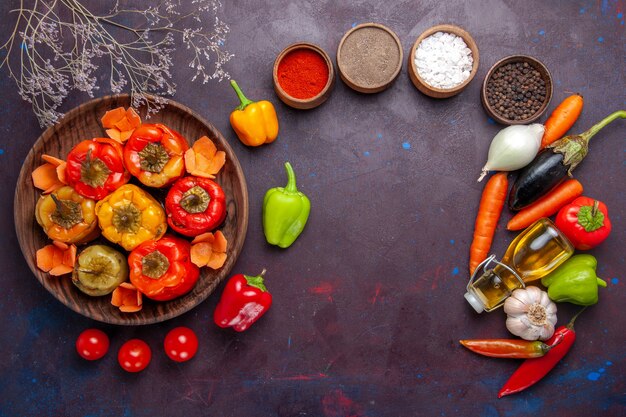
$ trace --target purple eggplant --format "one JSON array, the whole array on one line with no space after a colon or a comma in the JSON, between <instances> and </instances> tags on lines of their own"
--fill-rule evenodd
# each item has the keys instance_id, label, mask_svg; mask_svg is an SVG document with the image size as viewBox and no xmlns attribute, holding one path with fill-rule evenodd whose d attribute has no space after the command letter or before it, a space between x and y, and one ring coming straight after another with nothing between
<instances>
[{"instance_id":1,"label":"purple eggplant","mask_svg":"<svg viewBox=\"0 0 626 417\"><path fill-rule=\"evenodd\" d=\"M529 205L535 201L541 196L546 194L568 178L568 168L563 162L564 155L560 153L551 151L553 149L543 149L531 163L521 170L510 191L508 204L510 209L516 211L521 209Z\"/></svg>"},{"instance_id":2,"label":"purple eggplant","mask_svg":"<svg viewBox=\"0 0 626 417\"><path fill-rule=\"evenodd\" d=\"M510 191L508 204L510 209L515 211L523 209L548 193L566 179L572 176L572 172L588 153L588 144L590 139L604 127L617 118L626 118L626 110L621 110L613 113L582 134L578 135L567 136L553 143L539 153L531 163L521 170Z\"/></svg>"}]
</instances>

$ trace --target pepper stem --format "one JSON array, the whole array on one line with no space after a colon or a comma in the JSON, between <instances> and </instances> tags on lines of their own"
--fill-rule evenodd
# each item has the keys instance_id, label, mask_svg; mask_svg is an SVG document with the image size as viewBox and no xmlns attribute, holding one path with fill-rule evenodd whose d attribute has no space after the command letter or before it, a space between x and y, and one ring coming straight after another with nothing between
<instances>
[{"instance_id":1,"label":"pepper stem","mask_svg":"<svg viewBox=\"0 0 626 417\"><path fill-rule=\"evenodd\" d=\"M243 93L239 87L235 80L231 80L230 84L235 91L240 101L240 105L235 109L238 110L243 110L249 105L253 103L253 101L249 100Z\"/></svg>"},{"instance_id":2,"label":"pepper stem","mask_svg":"<svg viewBox=\"0 0 626 417\"><path fill-rule=\"evenodd\" d=\"M599 201L598 200L594 200L594 203L592 208L591 213L592 218L595 218L598 211L599 203Z\"/></svg>"},{"instance_id":3,"label":"pepper stem","mask_svg":"<svg viewBox=\"0 0 626 417\"><path fill-rule=\"evenodd\" d=\"M288 180L287 185L283 188L288 192L295 193L299 190L297 190L296 179L295 173L290 163L289 162L285 162L285 167L288 178Z\"/></svg>"},{"instance_id":4,"label":"pepper stem","mask_svg":"<svg viewBox=\"0 0 626 417\"><path fill-rule=\"evenodd\" d=\"M263 277L266 272L266 269L264 268L261 273L257 276L252 276L244 275L248 285L259 289L264 292L266 292L267 288L265 287Z\"/></svg>"},{"instance_id":5,"label":"pepper stem","mask_svg":"<svg viewBox=\"0 0 626 417\"><path fill-rule=\"evenodd\" d=\"M64 217L68 215L69 213L69 209L67 205L56 197L54 194L50 194L50 196L54 202L58 211L60 215Z\"/></svg>"},{"instance_id":6,"label":"pepper stem","mask_svg":"<svg viewBox=\"0 0 626 417\"><path fill-rule=\"evenodd\" d=\"M556 346L561 343L564 338L564 335L561 333L560 332L554 342L550 345L546 345L546 346L545 350L543 346L542 347L543 352L544 350L544 354ZM544 345L546 344L541 343Z\"/></svg>"},{"instance_id":7,"label":"pepper stem","mask_svg":"<svg viewBox=\"0 0 626 417\"><path fill-rule=\"evenodd\" d=\"M586 142L587 142L604 127L609 124L613 121L618 118L626 118L626 110L620 110L611 114L593 126L587 131L582 134L581 135Z\"/></svg>"},{"instance_id":8,"label":"pepper stem","mask_svg":"<svg viewBox=\"0 0 626 417\"><path fill-rule=\"evenodd\" d=\"M568 329L573 330L574 328L574 323L577 318L586 308L586 306L585 306L574 315L570 321L566 326Z\"/></svg>"}]
</instances>

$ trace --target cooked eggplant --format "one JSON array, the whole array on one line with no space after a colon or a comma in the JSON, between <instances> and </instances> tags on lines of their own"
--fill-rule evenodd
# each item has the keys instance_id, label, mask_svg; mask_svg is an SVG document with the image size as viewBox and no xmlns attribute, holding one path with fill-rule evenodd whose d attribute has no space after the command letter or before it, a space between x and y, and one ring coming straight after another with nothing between
<instances>
[{"instance_id":1,"label":"cooked eggplant","mask_svg":"<svg viewBox=\"0 0 626 417\"><path fill-rule=\"evenodd\" d=\"M563 162L564 154L553 152L553 149L544 149L535 158L531 163L521 170L510 191L508 203L510 209L516 211L528 206L560 184L568 177L568 169Z\"/></svg>"}]
</instances>

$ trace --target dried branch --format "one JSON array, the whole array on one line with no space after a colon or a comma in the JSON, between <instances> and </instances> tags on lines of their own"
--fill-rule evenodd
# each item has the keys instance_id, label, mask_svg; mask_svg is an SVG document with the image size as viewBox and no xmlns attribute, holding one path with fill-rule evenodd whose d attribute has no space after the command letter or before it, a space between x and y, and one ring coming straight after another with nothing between
<instances>
[{"instance_id":1,"label":"dried branch","mask_svg":"<svg viewBox=\"0 0 626 417\"><path fill-rule=\"evenodd\" d=\"M11 36L0 48L5 51L0 67L6 67L10 78L16 82L20 96L30 103L42 127L56 123L63 114L57 111L71 90L85 91L91 98L99 87L95 73L99 65L111 67L108 82L111 92L118 93L129 87L134 108L145 105L150 113L158 111L167 100L162 97L174 95L177 86L171 81L173 64L172 57L177 42L190 52L189 66L195 70L192 81L200 78L204 84L213 79L220 81L230 78L223 66L234 56L222 48L230 28L216 16L221 6L220 0L193 0L185 4L180 0L165 0L144 10L122 7L118 0L108 13L97 13L87 8L78 0L31 0L32 7L24 7L25 0L20 0L20 7L10 12L18 14ZM13 66L19 53L19 69ZM149 95L156 96L155 100L150 100Z\"/></svg>"}]
</instances>

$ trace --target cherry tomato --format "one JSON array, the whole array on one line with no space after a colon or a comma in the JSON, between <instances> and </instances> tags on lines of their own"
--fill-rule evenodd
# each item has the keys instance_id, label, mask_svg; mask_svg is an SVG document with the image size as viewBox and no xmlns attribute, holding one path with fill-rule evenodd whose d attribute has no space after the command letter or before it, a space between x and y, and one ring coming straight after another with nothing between
<instances>
[{"instance_id":1,"label":"cherry tomato","mask_svg":"<svg viewBox=\"0 0 626 417\"><path fill-rule=\"evenodd\" d=\"M178 362L184 362L189 360L195 356L198 348L198 340L196 335L192 329L185 327L178 327L171 330L166 336L164 342L164 348L167 355L171 360Z\"/></svg>"},{"instance_id":2,"label":"cherry tomato","mask_svg":"<svg viewBox=\"0 0 626 417\"><path fill-rule=\"evenodd\" d=\"M128 372L140 372L148 366L151 360L151 350L147 343L139 339L131 339L124 343L120 348L118 354L118 361L121 367Z\"/></svg>"},{"instance_id":3,"label":"cherry tomato","mask_svg":"<svg viewBox=\"0 0 626 417\"><path fill-rule=\"evenodd\" d=\"M87 360L97 360L103 357L108 351L110 343L107 335L103 331L96 329L86 329L78 337L76 341L76 350L81 357Z\"/></svg>"}]
</instances>

